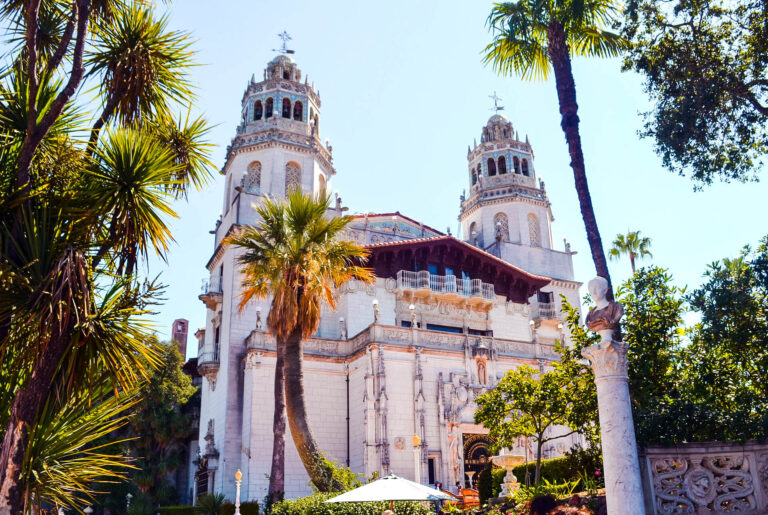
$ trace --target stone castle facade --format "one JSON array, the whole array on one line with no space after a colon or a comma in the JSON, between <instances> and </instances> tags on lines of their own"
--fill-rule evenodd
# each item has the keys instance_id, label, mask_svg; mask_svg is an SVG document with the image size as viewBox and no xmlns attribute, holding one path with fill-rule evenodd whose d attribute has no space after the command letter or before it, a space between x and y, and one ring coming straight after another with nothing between
<instances>
[{"instance_id":1,"label":"stone castle facade","mask_svg":"<svg viewBox=\"0 0 768 515\"><path fill-rule=\"evenodd\" d=\"M318 333L304 343L307 404L315 437L330 459L368 477L391 472L423 483L469 481L488 461L487 431L474 423L475 397L493 387L507 371L523 363L544 370L556 357L554 341L567 339L560 316L560 295L578 306L580 284L574 280L571 249L555 250L551 234L552 213L543 182L537 179L532 146L519 138L510 122L496 113L482 130L481 141L468 151L468 195L462 194L459 217L464 237L456 239L397 212L356 214L344 236L370 248L369 264L378 276L374 284L348 283L340 292L336 311L324 309ZM200 296L206 307L206 326L196 333L199 344L198 368L203 378L199 444L200 457L194 471L196 495L214 490L234 499L234 473L243 471L242 499L260 500L266 495L271 461L275 340L264 328L271 299L257 300L238 310L241 277L236 264L238 250L220 244L237 226L258 222L251 206L267 196L281 198L294 187L310 192L330 191L334 174L331 146L320 140L321 99L290 57L281 54L268 64L262 81L251 80L242 100L242 121L227 151L223 172L226 184L222 214L216 224L214 250L206 266L210 274ZM309 494L309 482L289 434L286 439L286 497ZM577 435L547 443L545 457L559 456L579 440ZM338 197L327 216L339 216L346 211ZM523 439L514 452L535 458ZM417 448L412 443L414 434L421 438Z\"/></svg>"}]
</instances>

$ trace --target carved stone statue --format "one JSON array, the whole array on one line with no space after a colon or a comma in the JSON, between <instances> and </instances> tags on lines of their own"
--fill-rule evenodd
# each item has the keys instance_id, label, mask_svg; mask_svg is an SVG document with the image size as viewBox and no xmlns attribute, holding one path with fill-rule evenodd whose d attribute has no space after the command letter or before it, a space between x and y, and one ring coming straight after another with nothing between
<instances>
[{"instance_id":1,"label":"carved stone statue","mask_svg":"<svg viewBox=\"0 0 768 515\"><path fill-rule=\"evenodd\" d=\"M592 308L586 318L586 323L589 329L597 332L609 330L615 331L624 312L622 306L617 302L607 300L608 283L606 279L598 276L588 282L588 289L592 297L596 303L596 307Z\"/></svg>"}]
</instances>

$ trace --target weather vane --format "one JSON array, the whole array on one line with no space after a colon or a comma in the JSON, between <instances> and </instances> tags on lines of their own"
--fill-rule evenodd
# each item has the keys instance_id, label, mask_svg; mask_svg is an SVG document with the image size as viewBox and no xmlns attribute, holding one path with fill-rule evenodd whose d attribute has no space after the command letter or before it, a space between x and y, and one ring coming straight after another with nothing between
<instances>
[{"instance_id":1,"label":"weather vane","mask_svg":"<svg viewBox=\"0 0 768 515\"><path fill-rule=\"evenodd\" d=\"M273 49L274 52L279 52L282 54L294 54L295 51L287 48L287 42L293 39L291 37L285 30L277 35L282 41L282 46L278 49Z\"/></svg>"},{"instance_id":2,"label":"weather vane","mask_svg":"<svg viewBox=\"0 0 768 515\"><path fill-rule=\"evenodd\" d=\"M498 96L496 92L494 91L493 95L489 95L489 99L490 98L494 101L494 105L491 109L496 111L497 115L499 113L498 112L504 109L504 107L499 105L499 101L503 100Z\"/></svg>"}]
</instances>

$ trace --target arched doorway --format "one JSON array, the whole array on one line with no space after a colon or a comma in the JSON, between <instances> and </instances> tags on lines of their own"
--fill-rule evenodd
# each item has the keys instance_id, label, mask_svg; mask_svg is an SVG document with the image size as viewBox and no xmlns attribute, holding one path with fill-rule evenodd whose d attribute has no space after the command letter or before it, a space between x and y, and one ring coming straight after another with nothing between
<instances>
[{"instance_id":1,"label":"arched doorway","mask_svg":"<svg viewBox=\"0 0 768 515\"><path fill-rule=\"evenodd\" d=\"M487 435L479 434L465 434L463 435L464 447L463 445L464 456L464 484L471 488L476 488L477 476L486 466L490 459L491 454L489 448L491 441Z\"/></svg>"}]
</instances>

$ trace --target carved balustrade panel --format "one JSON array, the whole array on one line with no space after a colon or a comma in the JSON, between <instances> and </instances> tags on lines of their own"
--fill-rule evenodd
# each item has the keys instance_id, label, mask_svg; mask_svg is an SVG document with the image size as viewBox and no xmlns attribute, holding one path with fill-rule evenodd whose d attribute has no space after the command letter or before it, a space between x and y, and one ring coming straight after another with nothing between
<instances>
[{"instance_id":1,"label":"carved balustrade panel","mask_svg":"<svg viewBox=\"0 0 768 515\"><path fill-rule=\"evenodd\" d=\"M683 444L672 448L650 447L640 451L641 465L646 469L643 475L648 513L665 514L706 513L719 514L733 513L760 514L768 512L768 444L748 443L744 445L728 445L712 442L699 444Z\"/></svg>"}]
</instances>

